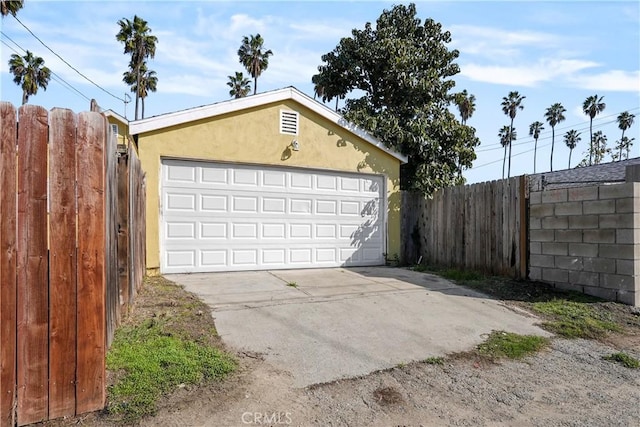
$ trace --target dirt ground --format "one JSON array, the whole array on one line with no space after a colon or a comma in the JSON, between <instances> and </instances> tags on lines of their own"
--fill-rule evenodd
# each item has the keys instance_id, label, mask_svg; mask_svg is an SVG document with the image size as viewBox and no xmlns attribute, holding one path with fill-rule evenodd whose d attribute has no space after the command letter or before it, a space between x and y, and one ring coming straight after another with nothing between
<instances>
[{"instance_id":1,"label":"dirt ground","mask_svg":"<svg viewBox=\"0 0 640 427\"><path fill-rule=\"evenodd\" d=\"M303 389L294 388L287 373L274 369L258 354L239 353L230 348L225 349L237 356L239 370L224 382L198 387L182 387L160 401L157 415L142 421L141 426L249 426L253 425L336 426L421 426L444 425L467 426L617 426L640 425L640 369L629 369L601 358L619 349L640 358L640 317L629 307L603 302L603 309L612 311L626 327L625 332L608 335L603 341L553 339L551 347L523 361L506 361L492 362L472 354L454 355L446 359L443 364L414 363L356 378L316 385ZM170 316L187 311L194 315L174 317L188 319L176 327L193 329L198 334L212 330L213 320L194 297L158 278L151 281L140 295L130 321L147 316ZM85 425L112 426L114 422L103 414L91 414L76 419L46 424L52 426ZM504 303L522 308L522 303L515 299Z\"/></svg>"}]
</instances>

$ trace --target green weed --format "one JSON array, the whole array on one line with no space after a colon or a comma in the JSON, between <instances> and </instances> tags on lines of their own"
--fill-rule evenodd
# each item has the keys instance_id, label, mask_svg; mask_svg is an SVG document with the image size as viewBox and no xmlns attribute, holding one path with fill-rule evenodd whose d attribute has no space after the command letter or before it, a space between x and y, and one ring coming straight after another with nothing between
<instances>
[{"instance_id":1,"label":"green weed","mask_svg":"<svg viewBox=\"0 0 640 427\"><path fill-rule=\"evenodd\" d=\"M501 358L520 359L530 355L546 347L549 343L548 338L531 335L522 335L501 331L493 331L486 340L477 347L478 352L482 355L492 358Z\"/></svg>"},{"instance_id":2,"label":"green weed","mask_svg":"<svg viewBox=\"0 0 640 427\"><path fill-rule=\"evenodd\" d=\"M619 352L606 356L604 356L603 359L619 363L628 368L632 369L636 369L640 368L640 360L637 359L623 352Z\"/></svg>"},{"instance_id":3,"label":"green weed","mask_svg":"<svg viewBox=\"0 0 640 427\"><path fill-rule=\"evenodd\" d=\"M543 327L566 338L598 338L610 331L620 331L620 327L604 314L590 307L589 303L584 302L572 301L565 299L553 299L549 301L537 302L532 304L533 309L539 313L549 316L552 319L543 323Z\"/></svg>"}]
</instances>

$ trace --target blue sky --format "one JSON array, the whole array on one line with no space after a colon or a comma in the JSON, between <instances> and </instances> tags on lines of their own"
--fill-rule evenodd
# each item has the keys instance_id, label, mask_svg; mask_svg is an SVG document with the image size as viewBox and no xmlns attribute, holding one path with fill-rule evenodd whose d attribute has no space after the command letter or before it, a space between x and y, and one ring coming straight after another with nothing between
<instances>
[{"instance_id":1,"label":"blue sky","mask_svg":"<svg viewBox=\"0 0 640 427\"><path fill-rule=\"evenodd\" d=\"M597 94L604 97L607 108L594 122L594 128L606 133L611 148L621 136L614 119L625 110L637 115L636 122L626 134L637 139L631 157L640 156L640 3L636 1L555 2L417 1L419 18L432 18L452 33L451 47L460 50L459 64L462 72L455 78L457 90L466 89L476 96L476 113L467 123L475 127L481 142L473 168L465 173L469 183L497 179L502 175L502 151L497 136L500 127L509 123L500 106L501 99L514 89L527 97L514 122L518 136L513 148L512 175L533 173L533 140L528 135L529 124L536 120L544 121L544 110L556 101L567 108L565 121L556 126L556 148L554 154L554 170L566 169L569 151L562 140L562 135L571 128L582 132L582 139L572 157L572 168L582 158L588 143L588 119L580 110L586 96ZM107 91L122 99L128 90L121 78L129 63L114 35L118 32L117 20L137 14L148 21L159 41L155 59L148 64L159 75L158 91L147 98L146 117L229 99L226 76L242 70L236 54L243 35L260 33L274 53L268 68L258 80L258 91L264 91L293 86L312 96L311 76L317 71L321 55L333 49L341 37L348 36L352 28L361 28L398 2L302 2L193 2L189 1L67 2L28 0L17 17L60 56ZM0 99L19 105L22 91L12 82L7 63L14 49L23 53L14 43L43 57L56 76L46 91L41 91L29 101L47 108L60 107L81 111L88 109L88 98L95 98L102 107L125 115L124 103L89 83L47 50L11 16L2 19L2 39L0 61ZM537 172L549 171L551 133L548 124L539 141ZM133 118L133 102L127 105L126 117ZM60 78L69 83L74 90L61 83Z\"/></svg>"}]
</instances>

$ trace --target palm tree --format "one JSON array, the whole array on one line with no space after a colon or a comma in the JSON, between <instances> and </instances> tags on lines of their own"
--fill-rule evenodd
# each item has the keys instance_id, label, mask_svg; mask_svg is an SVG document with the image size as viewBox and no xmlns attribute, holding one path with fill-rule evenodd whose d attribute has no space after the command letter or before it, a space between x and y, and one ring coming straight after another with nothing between
<instances>
[{"instance_id":1,"label":"palm tree","mask_svg":"<svg viewBox=\"0 0 640 427\"><path fill-rule=\"evenodd\" d=\"M15 16L18 10L24 6L24 0L0 0L0 13L3 18L9 14Z\"/></svg>"},{"instance_id":2,"label":"palm tree","mask_svg":"<svg viewBox=\"0 0 640 427\"><path fill-rule=\"evenodd\" d=\"M568 164L568 169L570 168L572 151L576 147L577 143L581 140L580 135L576 130L573 129L565 133L564 137L564 141L567 146L570 150L570 152Z\"/></svg>"},{"instance_id":3,"label":"palm tree","mask_svg":"<svg viewBox=\"0 0 640 427\"><path fill-rule=\"evenodd\" d=\"M257 78L268 68L269 58L274 53L270 50L265 51L263 46L264 41L260 34L256 34L255 36L251 35L250 38L246 36L243 37L241 46L238 51L239 61L249 73L254 80L254 95L257 91Z\"/></svg>"},{"instance_id":4,"label":"palm tree","mask_svg":"<svg viewBox=\"0 0 640 427\"><path fill-rule=\"evenodd\" d=\"M606 105L603 101L603 96L599 98L597 94L592 96L587 97L583 104L583 112L590 117L590 143L592 144L594 140L594 137L592 129L592 123L594 118L605 109ZM589 160L589 165L593 164L592 163L592 155L595 151L591 147L589 151L590 155Z\"/></svg>"},{"instance_id":5,"label":"palm tree","mask_svg":"<svg viewBox=\"0 0 640 427\"><path fill-rule=\"evenodd\" d=\"M625 136L621 138L621 139L615 147L618 152L611 155L614 160L620 160L627 159L627 161L629 157L630 147L634 144L632 144L635 138L629 138ZM625 151L625 155L623 157L623 151Z\"/></svg>"},{"instance_id":6,"label":"palm tree","mask_svg":"<svg viewBox=\"0 0 640 427\"><path fill-rule=\"evenodd\" d=\"M127 71L122 75L124 76L123 81L131 86L131 92L136 93L137 91L137 95L141 100L141 118L145 118L145 98L148 96L149 92L156 92L158 79L155 71L147 69L146 63L143 63L140 69L141 74L140 81L140 90L138 90L137 74L132 71Z\"/></svg>"},{"instance_id":7,"label":"palm tree","mask_svg":"<svg viewBox=\"0 0 640 427\"><path fill-rule=\"evenodd\" d=\"M236 99L240 98L245 97L250 93L250 80L244 76L242 72L235 72L235 76L228 75L229 80L226 84L232 89L228 92L230 96Z\"/></svg>"},{"instance_id":8,"label":"palm tree","mask_svg":"<svg viewBox=\"0 0 640 427\"><path fill-rule=\"evenodd\" d=\"M22 57L17 54L12 54L8 62L9 66L9 70L14 76L13 81L22 88L23 92L22 101L23 105L27 103L30 95L35 95L40 87L46 91L48 83L51 77L51 70L44 65L44 60L40 57L33 55L33 53L27 50L26 55Z\"/></svg>"},{"instance_id":9,"label":"palm tree","mask_svg":"<svg viewBox=\"0 0 640 427\"><path fill-rule=\"evenodd\" d=\"M520 104L526 97L521 95L516 91L510 91L507 97L503 97L502 105L502 111L511 118L510 127L511 132L513 132L513 122L518 110L523 110L524 106ZM516 138L510 137L508 142L509 148L509 158L508 177L510 177L511 155L511 150L512 142Z\"/></svg>"},{"instance_id":10,"label":"palm tree","mask_svg":"<svg viewBox=\"0 0 640 427\"><path fill-rule=\"evenodd\" d=\"M555 138L555 126L559 123L565 120L564 112L566 112L566 110L561 103L555 103L548 108L545 113L545 117L552 129L552 143L550 161L550 170L553 171L553 158Z\"/></svg>"},{"instance_id":11,"label":"palm tree","mask_svg":"<svg viewBox=\"0 0 640 427\"><path fill-rule=\"evenodd\" d=\"M630 128L634 121L635 115L628 112L629 111L624 111L618 115L617 120L619 129L621 129L622 133L619 148L620 146L620 151L619 155L620 159L622 156L622 152L623 146L629 146L629 144L625 142L625 131ZM628 159L628 152L627 157Z\"/></svg>"},{"instance_id":12,"label":"palm tree","mask_svg":"<svg viewBox=\"0 0 640 427\"><path fill-rule=\"evenodd\" d=\"M593 153L593 163L597 165L601 163L607 153L611 151L606 148L607 139L606 135L604 135L602 131L598 131L593 134L592 147L592 154L590 151L590 159Z\"/></svg>"},{"instance_id":13,"label":"palm tree","mask_svg":"<svg viewBox=\"0 0 640 427\"><path fill-rule=\"evenodd\" d=\"M135 83L136 87L142 87L141 81L144 77L143 67L146 67L146 58L154 58L156 49L157 37L150 34L151 30L148 26L147 21L135 15L133 21L125 18L118 21L121 30L116 34L116 39L124 44L124 53L132 55L129 66L135 78ZM135 108L135 119L138 120L138 108L140 96L140 92L136 90L131 91L136 93Z\"/></svg>"},{"instance_id":14,"label":"palm tree","mask_svg":"<svg viewBox=\"0 0 640 427\"><path fill-rule=\"evenodd\" d=\"M468 94L466 89L459 93L455 94L454 101L458 108L460 113L461 118L461 122L464 126L468 119L472 116L475 111L475 96L472 94Z\"/></svg>"},{"instance_id":15,"label":"palm tree","mask_svg":"<svg viewBox=\"0 0 640 427\"><path fill-rule=\"evenodd\" d=\"M534 121L530 126L529 131L529 135L533 137L535 141L534 150L534 175L536 172L536 165L537 145L538 139L540 135L540 134L544 129L543 123L539 121Z\"/></svg>"},{"instance_id":16,"label":"palm tree","mask_svg":"<svg viewBox=\"0 0 640 427\"><path fill-rule=\"evenodd\" d=\"M504 174L507 152L507 147L510 146L510 142L516 139L516 133L515 129L509 126L505 125L499 131L498 136L501 144L505 149L503 160L503 164L502 177L504 180Z\"/></svg>"}]
</instances>

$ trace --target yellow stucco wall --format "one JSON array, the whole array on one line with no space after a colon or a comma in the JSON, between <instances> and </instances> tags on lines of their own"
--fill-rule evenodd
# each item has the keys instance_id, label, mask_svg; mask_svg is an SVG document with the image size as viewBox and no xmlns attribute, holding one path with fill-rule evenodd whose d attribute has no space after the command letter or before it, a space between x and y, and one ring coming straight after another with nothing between
<instances>
[{"instance_id":1,"label":"yellow stucco wall","mask_svg":"<svg viewBox=\"0 0 640 427\"><path fill-rule=\"evenodd\" d=\"M161 159L166 157L244 163L254 163L271 165L381 174L387 177L388 202L387 229L388 234L387 251L389 257L400 254L400 219L399 160L292 100L288 100L158 130L140 134L138 138L138 147L142 168L146 172L147 192L147 268L151 270L159 269L160 261L159 228ZM279 134L280 109L299 112L299 136ZM292 151L286 148L294 138L298 140L301 147L299 151Z\"/></svg>"},{"instance_id":2,"label":"yellow stucco wall","mask_svg":"<svg viewBox=\"0 0 640 427\"><path fill-rule=\"evenodd\" d=\"M123 122L112 116L107 116L108 123L111 124L109 125L114 124L118 125L119 129L119 131L117 143L120 144L125 144L127 143L126 136L128 135L129 131L128 127L128 123L124 122Z\"/></svg>"}]
</instances>

